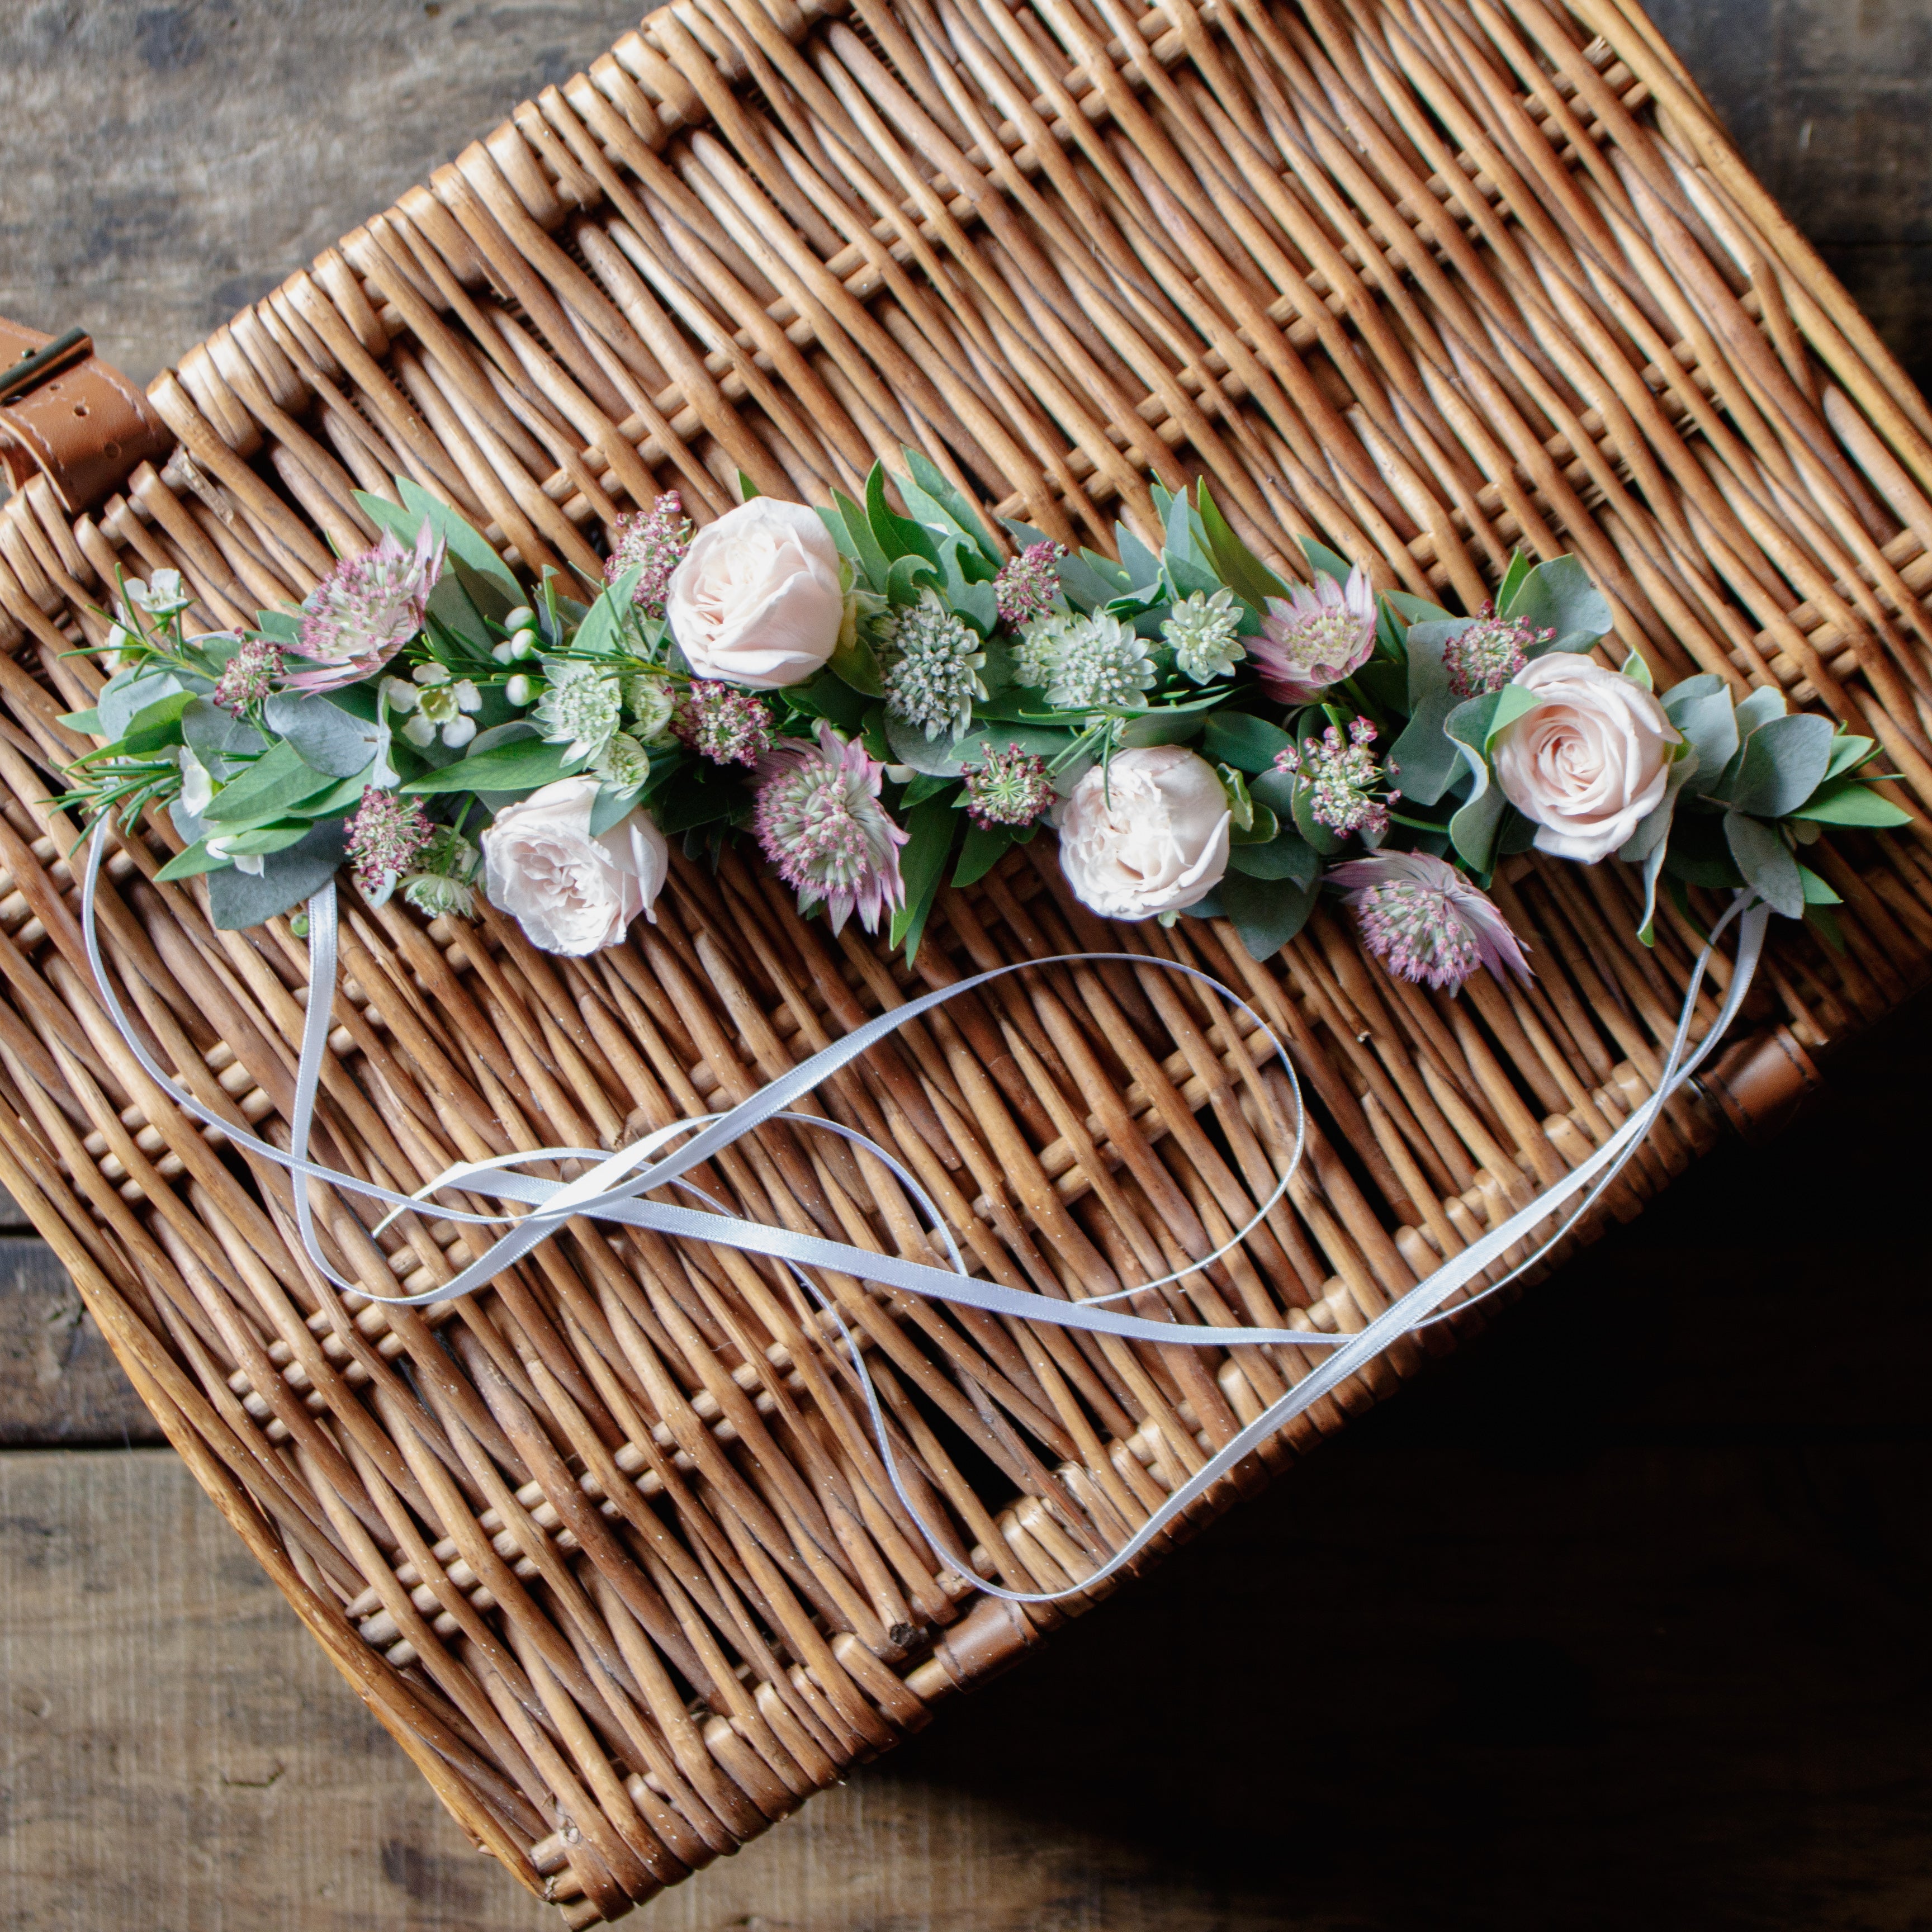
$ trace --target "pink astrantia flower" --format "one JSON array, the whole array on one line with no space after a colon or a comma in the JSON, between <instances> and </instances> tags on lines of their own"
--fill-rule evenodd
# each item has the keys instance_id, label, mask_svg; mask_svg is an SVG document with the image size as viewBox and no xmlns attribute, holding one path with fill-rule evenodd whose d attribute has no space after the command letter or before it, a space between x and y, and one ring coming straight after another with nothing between
<instances>
[{"instance_id":1,"label":"pink astrantia flower","mask_svg":"<svg viewBox=\"0 0 1932 1932\"><path fill-rule=\"evenodd\" d=\"M1044 540L1029 545L1017 556L1004 565L993 581L997 610L1002 620L1015 628L1048 614L1060 589L1058 562L1066 553L1063 544Z\"/></svg>"},{"instance_id":2,"label":"pink astrantia flower","mask_svg":"<svg viewBox=\"0 0 1932 1932\"><path fill-rule=\"evenodd\" d=\"M284 656L279 647L268 639L249 639L241 643L218 678L212 695L214 703L238 716L250 706L263 701L272 693L284 672Z\"/></svg>"},{"instance_id":3,"label":"pink astrantia flower","mask_svg":"<svg viewBox=\"0 0 1932 1932\"><path fill-rule=\"evenodd\" d=\"M675 736L705 759L724 764L754 765L772 746L771 710L757 694L719 680L695 680L690 683L674 712L670 728Z\"/></svg>"},{"instance_id":4,"label":"pink astrantia flower","mask_svg":"<svg viewBox=\"0 0 1932 1932\"><path fill-rule=\"evenodd\" d=\"M785 883L799 893L802 910L823 902L836 934L855 909L867 932L876 932L882 914L904 904L904 891L898 866L898 849L908 838L879 802L884 767L869 757L860 742L843 740L828 722L819 721L817 744L797 739L783 739L760 761L754 825L760 846Z\"/></svg>"},{"instance_id":5,"label":"pink astrantia flower","mask_svg":"<svg viewBox=\"0 0 1932 1932\"><path fill-rule=\"evenodd\" d=\"M693 524L683 517L680 493L673 488L660 494L648 513L620 518L604 571L607 581L615 582L632 568L641 566L642 572L632 592L632 604L652 616L662 617L670 576L688 549L693 535Z\"/></svg>"},{"instance_id":6,"label":"pink astrantia flower","mask_svg":"<svg viewBox=\"0 0 1932 1932\"><path fill-rule=\"evenodd\" d=\"M1334 866L1325 874L1329 881L1344 888L1359 922L1364 943L1394 975L1454 993L1482 965L1498 976L1504 966L1526 981L1531 973L1522 946L1498 907L1454 867L1430 855L1414 852L1380 854Z\"/></svg>"},{"instance_id":7,"label":"pink astrantia flower","mask_svg":"<svg viewBox=\"0 0 1932 1932\"><path fill-rule=\"evenodd\" d=\"M348 854L358 887L376 903L388 899L400 876L434 838L436 831L416 800L403 800L394 792L371 786L364 788L358 809L348 824Z\"/></svg>"},{"instance_id":8,"label":"pink astrantia flower","mask_svg":"<svg viewBox=\"0 0 1932 1932\"><path fill-rule=\"evenodd\" d=\"M314 692L339 688L376 674L422 628L429 595L441 572L446 547L425 520L412 550L405 550L392 532L386 530L378 545L339 562L304 600L300 655L316 662L316 668L298 672L285 680L290 689Z\"/></svg>"},{"instance_id":9,"label":"pink astrantia flower","mask_svg":"<svg viewBox=\"0 0 1932 1932\"><path fill-rule=\"evenodd\" d=\"M1351 675L1366 661L1374 646L1377 614L1372 585L1360 565L1352 568L1345 587L1326 573L1318 574L1314 586L1293 585L1288 599L1268 598L1259 640L1250 639L1250 652L1267 690L1286 703L1312 703L1325 689Z\"/></svg>"},{"instance_id":10,"label":"pink astrantia flower","mask_svg":"<svg viewBox=\"0 0 1932 1932\"><path fill-rule=\"evenodd\" d=\"M1472 623L1444 644L1443 661L1450 694L1459 700L1487 695L1500 690L1526 667L1528 650L1552 640L1554 631L1532 626L1526 618L1502 619L1494 614L1493 605L1486 602Z\"/></svg>"}]
</instances>

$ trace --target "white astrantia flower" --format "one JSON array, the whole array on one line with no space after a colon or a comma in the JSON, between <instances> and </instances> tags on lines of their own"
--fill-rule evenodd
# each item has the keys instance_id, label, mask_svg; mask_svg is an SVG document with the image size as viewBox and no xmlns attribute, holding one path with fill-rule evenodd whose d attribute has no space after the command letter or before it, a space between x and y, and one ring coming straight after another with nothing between
<instances>
[{"instance_id":1,"label":"white astrantia flower","mask_svg":"<svg viewBox=\"0 0 1932 1932\"><path fill-rule=\"evenodd\" d=\"M928 740L959 736L970 726L973 702L988 694L978 673L986 662L981 639L932 591L927 589L914 604L896 608L880 619L877 629L884 665L882 682L888 712L920 729Z\"/></svg>"},{"instance_id":2,"label":"white astrantia flower","mask_svg":"<svg viewBox=\"0 0 1932 1932\"><path fill-rule=\"evenodd\" d=\"M1196 685L1229 676L1247 652L1238 639L1242 615L1232 591L1224 587L1209 595L1198 591L1175 603L1162 626L1162 638L1174 650L1177 668Z\"/></svg>"},{"instance_id":3,"label":"white astrantia flower","mask_svg":"<svg viewBox=\"0 0 1932 1932\"><path fill-rule=\"evenodd\" d=\"M1012 681L1023 686L1035 688L1048 683L1063 638L1083 620L1064 613L1051 611L1025 625L1012 647L1011 664Z\"/></svg>"},{"instance_id":4,"label":"white astrantia flower","mask_svg":"<svg viewBox=\"0 0 1932 1932\"><path fill-rule=\"evenodd\" d=\"M554 658L544 664L548 683L530 716L548 742L566 744L571 760L596 757L608 745L622 722L622 695L619 678L605 668L592 663Z\"/></svg>"},{"instance_id":5,"label":"white astrantia flower","mask_svg":"<svg viewBox=\"0 0 1932 1932\"><path fill-rule=\"evenodd\" d=\"M670 726L676 703L676 692L669 678L663 672L649 669L631 674L622 680L622 701L632 716L628 734L644 746L673 742Z\"/></svg>"},{"instance_id":6,"label":"white astrantia flower","mask_svg":"<svg viewBox=\"0 0 1932 1932\"><path fill-rule=\"evenodd\" d=\"M651 765L649 752L634 736L620 732L613 736L593 761L591 769L601 782L620 790L634 790L641 787L649 777Z\"/></svg>"},{"instance_id":7,"label":"white astrantia flower","mask_svg":"<svg viewBox=\"0 0 1932 1932\"><path fill-rule=\"evenodd\" d=\"M425 664L414 669L412 683L392 676L383 680L381 692L389 709L406 717L400 734L407 742L419 748L427 747L440 734L444 746L454 750L468 743L477 734L472 714L481 709L482 694L472 680L454 679L448 668L439 664Z\"/></svg>"},{"instance_id":8,"label":"white astrantia flower","mask_svg":"<svg viewBox=\"0 0 1932 1932\"><path fill-rule=\"evenodd\" d=\"M1076 710L1132 704L1157 682L1157 672L1144 640L1119 618L1108 613L1094 613L1077 620L1058 636L1054 645L1047 686L1048 704L1058 709Z\"/></svg>"}]
</instances>

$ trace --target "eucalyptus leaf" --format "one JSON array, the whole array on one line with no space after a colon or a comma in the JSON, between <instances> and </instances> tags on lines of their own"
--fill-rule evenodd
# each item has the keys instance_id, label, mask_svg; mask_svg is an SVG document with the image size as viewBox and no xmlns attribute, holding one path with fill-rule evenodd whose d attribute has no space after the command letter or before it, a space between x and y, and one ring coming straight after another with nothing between
<instances>
[{"instance_id":1,"label":"eucalyptus leaf","mask_svg":"<svg viewBox=\"0 0 1932 1932\"><path fill-rule=\"evenodd\" d=\"M641 786L624 789L606 784L602 786L592 802L588 828L590 836L597 838L622 822L637 807L642 789Z\"/></svg>"},{"instance_id":2,"label":"eucalyptus leaf","mask_svg":"<svg viewBox=\"0 0 1932 1932\"><path fill-rule=\"evenodd\" d=\"M224 782L232 776L235 754L252 755L265 750L267 742L252 724L208 699L197 697L184 710L181 726L184 742L217 782Z\"/></svg>"},{"instance_id":3,"label":"eucalyptus leaf","mask_svg":"<svg viewBox=\"0 0 1932 1932\"><path fill-rule=\"evenodd\" d=\"M584 760L566 758L567 745L520 740L500 745L481 754L469 755L402 786L404 794L417 796L461 791L520 793L536 789L572 773Z\"/></svg>"},{"instance_id":4,"label":"eucalyptus leaf","mask_svg":"<svg viewBox=\"0 0 1932 1932\"><path fill-rule=\"evenodd\" d=\"M1831 758L1834 728L1828 720L1810 713L1794 713L1774 718L1758 726L1744 741L1736 773L1729 788L1728 801L1736 810L1756 817L1776 820L1796 810L1812 796L1824 778Z\"/></svg>"},{"instance_id":5,"label":"eucalyptus leaf","mask_svg":"<svg viewBox=\"0 0 1932 1932\"><path fill-rule=\"evenodd\" d=\"M346 822L338 819L314 824L297 842L265 857L261 874L245 874L232 867L211 874L208 882L210 908L215 926L220 930L244 930L287 911L311 896L332 878L346 856Z\"/></svg>"},{"instance_id":6,"label":"eucalyptus leaf","mask_svg":"<svg viewBox=\"0 0 1932 1932\"><path fill-rule=\"evenodd\" d=\"M1778 912L1792 919L1802 917L1805 898L1798 863L1775 828L1735 809L1726 813L1722 823L1730 854L1748 884Z\"/></svg>"},{"instance_id":7,"label":"eucalyptus leaf","mask_svg":"<svg viewBox=\"0 0 1932 1932\"><path fill-rule=\"evenodd\" d=\"M1294 797L1297 791L1304 788L1300 778L1293 774L1271 769L1253 777L1250 786L1250 795L1256 802L1268 805L1280 819L1288 819L1292 816Z\"/></svg>"},{"instance_id":8,"label":"eucalyptus leaf","mask_svg":"<svg viewBox=\"0 0 1932 1932\"><path fill-rule=\"evenodd\" d=\"M1160 575L1160 560L1124 521L1117 521L1114 526L1115 540L1123 571L1138 585L1144 586L1154 583Z\"/></svg>"},{"instance_id":9,"label":"eucalyptus leaf","mask_svg":"<svg viewBox=\"0 0 1932 1932\"><path fill-rule=\"evenodd\" d=\"M1432 806L1440 800L1462 769L1462 755L1444 732L1448 718L1460 701L1451 691L1444 659L1447 646L1472 624L1474 620L1448 618L1418 620L1410 625L1406 638L1409 720L1390 749L1390 759L1398 770L1402 796L1420 806Z\"/></svg>"},{"instance_id":10,"label":"eucalyptus leaf","mask_svg":"<svg viewBox=\"0 0 1932 1932\"><path fill-rule=\"evenodd\" d=\"M1063 590L1071 603L1084 610L1102 608L1116 598L1126 594L1136 589L1125 571L1112 560L1089 550L1070 554L1058 560L1057 573Z\"/></svg>"},{"instance_id":11,"label":"eucalyptus leaf","mask_svg":"<svg viewBox=\"0 0 1932 1932\"><path fill-rule=\"evenodd\" d=\"M1774 687L1763 686L1754 688L1735 706L1737 725L1741 742L1764 724L1787 714L1789 706L1783 692Z\"/></svg>"},{"instance_id":12,"label":"eucalyptus leaf","mask_svg":"<svg viewBox=\"0 0 1932 1932\"><path fill-rule=\"evenodd\" d=\"M1554 632L1552 641L1530 654L1540 656L1543 651L1576 652L1587 650L1613 628L1614 615L1608 601L1577 560L1565 555L1538 565L1524 578L1505 616L1525 620L1537 628Z\"/></svg>"},{"instance_id":13,"label":"eucalyptus leaf","mask_svg":"<svg viewBox=\"0 0 1932 1932\"><path fill-rule=\"evenodd\" d=\"M170 669L146 664L124 668L110 678L97 697L95 708L100 720L101 734L112 742L121 740L128 730L137 714L158 700L190 688L186 682Z\"/></svg>"},{"instance_id":14,"label":"eucalyptus leaf","mask_svg":"<svg viewBox=\"0 0 1932 1932\"><path fill-rule=\"evenodd\" d=\"M1661 701L1667 717L1696 754L1696 764L1690 776L1702 781L1694 789L1699 793L1707 792L1719 782L1738 748L1738 725L1730 686L1715 674L1701 674L1680 682L1665 693Z\"/></svg>"},{"instance_id":15,"label":"eucalyptus leaf","mask_svg":"<svg viewBox=\"0 0 1932 1932\"><path fill-rule=\"evenodd\" d=\"M1233 712L1216 712L1209 714L1202 736L1203 754L1212 760L1226 762L1244 772L1258 774L1272 769L1277 754L1292 748L1294 741L1286 730L1250 714Z\"/></svg>"},{"instance_id":16,"label":"eucalyptus leaf","mask_svg":"<svg viewBox=\"0 0 1932 1932\"><path fill-rule=\"evenodd\" d=\"M1322 856L1295 832L1285 830L1265 843L1230 844L1229 868L1252 878L1269 880L1290 880L1302 887L1312 886L1319 874Z\"/></svg>"},{"instance_id":17,"label":"eucalyptus leaf","mask_svg":"<svg viewBox=\"0 0 1932 1932\"><path fill-rule=\"evenodd\" d=\"M316 770L344 778L365 769L375 760L389 734L376 722L352 714L328 694L283 692L269 698L262 712L268 728L294 746L304 761Z\"/></svg>"},{"instance_id":18,"label":"eucalyptus leaf","mask_svg":"<svg viewBox=\"0 0 1932 1932\"><path fill-rule=\"evenodd\" d=\"M1265 879L1230 870L1222 880L1216 892L1222 915L1232 922L1244 948L1257 963L1267 961L1302 930L1318 901L1319 886L1300 884L1291 878Z\"/></svg>"},{"instance_id":19,"label":"eucalyptus leaf","mask_svg":"<svg viewBox=\"0 0 1932 1932\"><path fill-rule=\"evenodd\" d=\"M1252 813L1252 823L1244 830L1231 832L1231 847L1246 850L1270 845L1276 842L1282 832L1282 822L1270 807L1251 802Z\"/></svg>"}]
</instances>

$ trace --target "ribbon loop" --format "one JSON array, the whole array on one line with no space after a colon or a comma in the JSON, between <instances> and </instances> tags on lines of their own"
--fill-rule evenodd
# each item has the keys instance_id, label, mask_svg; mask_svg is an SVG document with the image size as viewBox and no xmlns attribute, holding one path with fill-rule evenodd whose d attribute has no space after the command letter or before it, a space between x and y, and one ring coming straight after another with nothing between
<instances>
[{"instance_id":1,"label":"ribbon loop","mask_svg":"<svg viewBox=\"0 0 1932 1932\"><path fill-rule=\"evenodd\" d=\"M1641 1144L1671 1096L1693 1076L1741 1010L1761 953L1771 908L1741 893L1718 922L1696 963L1672 1044L1651 1098L1572 1172L1436 1270L1357 1334L1154 1320L1108 1306L1123 1298L1175 1287L1204 1272L1244 1241L1286 1196L1302 1159L1307 1127L1300 1083L1286 1047L1258 1013L1212 976L1179 960L1143 953L1090 953L1026 960L978 974L885 1010L725 1112L674 1121L617 1150L550 1148L453 1165L412 1194L403 1194L310 1161L308 1154L328 1047L338 965L338 905L332 880L308 902L310 978L286 1150L203 1106L162 1070L132 1029L106 972L94 914L106 824L93 828L82 892L82 927L88 958L110 1018L147 1076L183 1112L289 1173L296 1224L308 1258L336 1287L376 1301L418 1306L475 1292L577 1216L645 1228L669 1238L729 1246L780 1263L824 1310L843 1339L890 1480L934 1550L986 1593L1018 1604L1048 1604L1085 1593L1124 1568L1271 1436L1405 1335L1449 1318L1517 1279L1579 1224ZM1293 1130L1276 1185L1252 1218L1211 1252L1164 1276L1076 1302L1016 1290L972 1275L938 1206L893 1154L864 1133L798 1106L822 1082L915 1018L1002 977L1056 965L1118 962L1191 979L1252 1022L1280 1061L1292 1102ZM1006 1318L1055 1324L1162 1347L1282 1347L1325 1352L1324 1359L1175 1490L1108 1562L1064 1591L1016 1593L980 1576L923 1518L900 1474L886 1420L863 1358L839 1307L806 1270L814 1269ZM948 1267L742 1219L713 1201L688 1177L748 1132L776 1123L836 1136L881 1163L917 1204ZM504 1232L450 1281L412 1296L382 1295L334 1270L317 1240L310 1190L315 1183L386 1205L377 1234L406 1212ZM1688 1050L1697 999L1720 938L1734 921L1739 926L1736 967L1718 1018L1694 1050ZM1576 1210L1502 1276L1454 1309L1447 1306L1581 1193ZM527 1210L491 1214L430 1202L451 1188ZM519 1171L535 1163L584 1161L586 1171L566 1182ZM669 1187L711 1202L707 1210L645 1198ZM1232 1054L1250 1052L1232 1023L1225 1028Z\"/></svg>"}]
</instances>

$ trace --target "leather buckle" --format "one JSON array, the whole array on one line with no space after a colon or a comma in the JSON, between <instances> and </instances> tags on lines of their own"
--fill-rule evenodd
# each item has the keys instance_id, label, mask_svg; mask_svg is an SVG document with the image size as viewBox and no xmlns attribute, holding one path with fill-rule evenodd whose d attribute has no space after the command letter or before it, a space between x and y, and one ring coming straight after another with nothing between
<instances>
[{"instance_id":1,"label":"leather buckle","mask_svg":"<svg viewBox=\"0 0 1932 1932\"><path fill-rule=\"evenodd\" d=\"M99 357L86 331L74 328L54 338L0 319L0 454L16 490L38 474L44 475L68 513L78 515L98 507L142 463L162 458L172 447L172 437L140 387Z\"/></svg>"}]
</instances>

